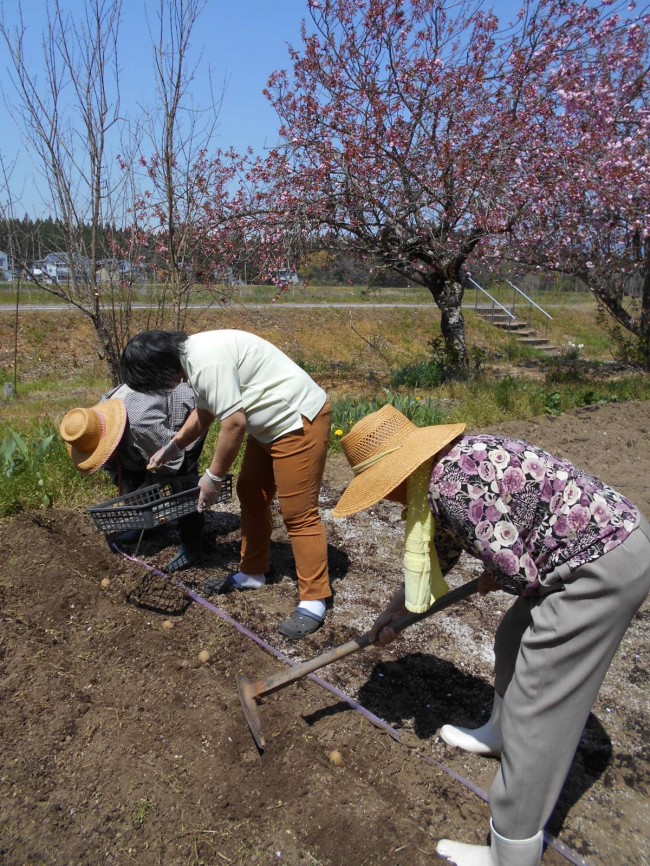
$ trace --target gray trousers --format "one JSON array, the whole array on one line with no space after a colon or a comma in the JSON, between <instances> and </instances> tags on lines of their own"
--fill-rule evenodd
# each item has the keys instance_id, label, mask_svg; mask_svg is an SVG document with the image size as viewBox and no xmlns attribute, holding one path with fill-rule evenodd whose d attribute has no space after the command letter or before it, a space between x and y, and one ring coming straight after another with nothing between
<instances>
[{"instance_id":1,"label":"gray trousers","mask_svg":"<svg viewBox=\"0 0 650 866\"><path fill-rule=\"evenodd\" d=\"M607 670L631 620L650 590L650 526L644 518L623 544L594 561L568 573L546 596L518 598L503 618L495 637L495 691L504 697L502 712L503 750L500 769L490 788L489 799L495 830L510 839L527 839L543 828L552 813L569 770L584 727Z\"/></svg>"}]
</instances>

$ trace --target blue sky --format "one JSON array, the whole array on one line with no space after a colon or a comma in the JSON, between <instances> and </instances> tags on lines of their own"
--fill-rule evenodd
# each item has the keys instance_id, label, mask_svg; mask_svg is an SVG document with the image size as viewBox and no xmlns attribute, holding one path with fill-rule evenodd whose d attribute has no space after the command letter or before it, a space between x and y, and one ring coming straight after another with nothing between
<instances>
[{"instance_id":1,"label":"blue sky","mask_svg":"<svg viewBox=\"0 0 650 866\"><path fill-rule=\"evenodd\" d=\"M306 17L306 0L208 0L194 32L193 45L195 62L199 62L192 88L192 99L197 106L208 105L210 73L215 92L225 88L213 146L243 150L248 146L259 152L276 141L277 116L261 92L274 69L289 67L287 43L299 45L301 21ZM122 105L126 113L135 114L138 106L152 105L154 99L151 42L143 6L138 0L124 0L122 23L120 28L121 88ZM11 110L12 90L8 84L6 47L0 44L0 78L5 96L0 103L0 149L5 165L19 159L12 176L15 189L24 189L21 206L15 209L20 217L26 209L32 215L41 208L35 187L38 182L24 150ZM45 6L43 0L22 0L27 33L27 51L32 69L38 69L41 53L40 48L44 17L36 12ZM18 2L5 0L0 7L6 26L18 21ZM72 12L83 10L84 0L62 0L63 8Z\"/></svg>"},{"instance_id":2,"label":"blue sky","mask_svg":"<svg viewBox=\"0 0 650 866\"><path fill-rule=\"evenodd\" d=\"M195 59L200 61L193 87L193 100L198 107L208 104L209 68L217 90L224 82L226 88L213 147L233 147L240 152L250 145L257 153L276 142L278 124L276 115L261 92L273 70L290 67L287 44L299 46L301 21L308 17L306 0L208 0L194 33L193 43ZM133 114L141 107L153 104L153 76L149 34L143 4L138 0L124 0L120 47L122 104L126 113ZM3 99L0 103L0 151L6 165L18 158L11 185L22 191L21 203L15 210L20 217L26 211L35 216L42 210L36 188L37 182L24 150L9 107ZM40 62L45 0L23 0L31 69L38 70ZM7 27L17 20L18 0L0 0L0 11ZM7 60L3 43L0 47L0 77L6 97L11 98L11 88L7 86ZM61 0L62 7L78 15L84 8L84 0ZM509 17L519 4L513 0L497 0L495 6Z\"/></svg>"}]
</instances>

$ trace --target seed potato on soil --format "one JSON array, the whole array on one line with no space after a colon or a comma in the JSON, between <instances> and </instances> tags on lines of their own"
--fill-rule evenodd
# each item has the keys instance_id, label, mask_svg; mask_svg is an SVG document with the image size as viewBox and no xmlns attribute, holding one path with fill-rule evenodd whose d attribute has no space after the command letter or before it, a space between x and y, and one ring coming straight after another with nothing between
<instances>
[{"instance_id":1,"label":"seed potato on soil","mask_svg":"<svg viewBox=\"0 0 650 866\"><path fill-rule=\"evenodd\" d=\"M319 671L319 675L385 721L399 737L399 743L331 692L305 678L265 698L258 710L267 748L259 755L244 719L235 682L237 672L254 681L282 669L282 663L225 619L190 601L177 586L112 553L84 511L48 510L0 521L0 706L0 862L5 866L30 864L176 866L188 864L285 864L292 866L422 866L440 861L434 847L442 835L480 844L486 837L489 813L486 804L448 771L487 791L498 764L451 749L437 735L443 722L479 725L488 715L492 697L492 640L496 626L511 599L502 592L468 600L409 629L388 649L369 648ZM648 866L650 862L648 734L648 640L650 609L646 601L626 635L594 707L548 831L593 866ZM327 527L335 606L324 627L309 640L292 644L278 634L277 625L293 609L298 594L288 541L279 517L275 524L272 583L262 590L216 598L219 608L288 658L300 662L365 632L399 583L403 528L398 508L385 502L348 520L333 520L330 512L351 475L343 457L329 459L321 503ZM502 429L569 458L627 494L650 516L650 403L604 405L559 417L504 424ZM237 565L239 522L235 499L208 516L205 557L199 566L179 576L198 591L206 578L225 575ZM138 556L160 568L179 544L173 529L145 536ZM478 575L476 564L466 558L449 581L454 587ZM567 862L557 851L548 848L542 863L553 866ZM198 662L202 650L209 654L209 665Z\"/></svg>"}]
</instances>

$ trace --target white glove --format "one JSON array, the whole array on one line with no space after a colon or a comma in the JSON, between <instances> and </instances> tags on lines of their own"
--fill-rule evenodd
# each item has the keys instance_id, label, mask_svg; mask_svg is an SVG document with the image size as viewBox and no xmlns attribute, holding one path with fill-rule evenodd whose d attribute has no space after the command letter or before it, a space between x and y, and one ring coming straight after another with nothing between
<instances>
[{"instance_id":1,"label":"white glove","mask_svg":"<svg viewBox=\"0 0 650 866\"><path fill-rule=\"evenodd\" d=\"M222 480L216 476L210 475L207 469L199 481L199 498L197 510L200 512L204 511L217 501L222 488Z\"/></svg>"},{"instance_id":2,"label":"white glove","mask_svg":"<svg viewBox=\"0 0 650 866\"><path fill-rule=\"evenodd\" d=\"M156 452L149 458L149 462L147 466L147 470L154 471L165 464L180 457L182 453L182 449L177 446L172 438L168 443Z\"/></svg>"}]
</instances>

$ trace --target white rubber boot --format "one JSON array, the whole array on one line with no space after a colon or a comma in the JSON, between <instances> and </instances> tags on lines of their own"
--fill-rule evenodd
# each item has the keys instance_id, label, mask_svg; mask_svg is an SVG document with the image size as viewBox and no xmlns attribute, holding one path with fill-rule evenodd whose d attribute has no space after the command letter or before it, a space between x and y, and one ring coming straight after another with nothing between
<instances>
[{"instance_id":1,"label":"white rubber boot","mask_svg":"<svg viewBox=\"0 0 650 866\"><path fill-rule=\"evenodd\" d=\"M491 846L477 846L445 839L439 841L436 850L439 855L449 860L457 866L539 866L543 849L543 831L539 831L535 836L522 840L514 840L505 838L496 832L491 819L490 823L491 835Z\"/></svg>"},{"instance_id":2,"label":"white rubber boot","mask_svg":"<svg viewBox=\"0 0 650 866\"><path fill-rule=\"evenodd\" d=\"M508 839L500 835L495 829L491 818L490 822L491 836L491 853L495 866L536 866L540 863L543 851L543 831L541 830L535 835L527 839L519 840Z\"/></svg>"},{"instance_id":3,"label":"white rubber boot","mask_svg":"<svg viewBox=\"0 0 650 866\"><path fill-rule=\"evenodd\" d=\"M474 754L486 757L499 757L503 748L501 729L501 713L503 698L495 692L491 716L487 723L481 727L473 730L454 726L449 724L444 725L440 730L440 734L444 741L452 745Z\"/></svg>"}]
</instances>

